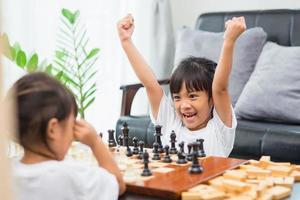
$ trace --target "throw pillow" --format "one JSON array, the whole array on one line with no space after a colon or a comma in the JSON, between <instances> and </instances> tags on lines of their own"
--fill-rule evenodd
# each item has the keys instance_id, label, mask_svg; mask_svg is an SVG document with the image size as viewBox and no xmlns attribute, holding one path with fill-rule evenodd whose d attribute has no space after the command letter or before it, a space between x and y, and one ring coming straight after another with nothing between
<instances>
[{"instance_id":1,"label":"throw pillow","mask_svg":"<svg viewBox=\"0 0 300 200\"><path fill-rule=\"evenodd\" d=\"M238 117L247 119L284 122L291 123L300 123L300 47L285 47L272 42L267 42L259 58L254 71L244 89L236 105L235 110Z\"/></svg>"},{"instance_id":2,"label":"throw pillow","mask_svg":"<svg viewBox=\"0 0 300 200\"><path fill-rule=\"evenodd\" d=\"M238 39L236 43L234 51L232 71L230 77L229 86L229 90L231 97L233 106L236 103L241 93L253 70L257 60L260 54L267 37L266 33L264 32L262 28L257 27L246 30ZM200 57L204 57L212 60L218 63L219 56L221 51L223 40L223 33L217 33L209 32L198 30L193 30L188 28L184 28L179 31L177 40L176 45L176 50L174 63L176 67L181 60L187 57L191 56Z\"/></svg>"}]
</instances>

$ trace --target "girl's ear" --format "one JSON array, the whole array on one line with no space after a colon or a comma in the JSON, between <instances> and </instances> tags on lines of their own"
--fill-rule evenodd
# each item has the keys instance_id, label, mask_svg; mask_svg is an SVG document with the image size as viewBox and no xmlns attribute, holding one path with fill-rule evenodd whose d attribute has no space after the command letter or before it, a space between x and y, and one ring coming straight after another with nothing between
<instances>
[{"instance_id":1,"label":"girl's ear","mask_svg":"<svg viewBox=\"0 0 300 200\"><path fill-rule=\"evenodd\" d=\"M48 123L47 130L47 137L51 140L56 139L58 135L57 132L58 134L58 120L55 118L51 118Z\"/></svg>"}]
</instances>

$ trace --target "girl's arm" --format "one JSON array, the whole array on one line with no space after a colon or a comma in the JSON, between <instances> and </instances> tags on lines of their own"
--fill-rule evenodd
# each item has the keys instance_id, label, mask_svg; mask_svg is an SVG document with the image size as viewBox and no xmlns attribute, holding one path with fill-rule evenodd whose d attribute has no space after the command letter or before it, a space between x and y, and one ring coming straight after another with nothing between
<instances>
[{"instance_id":1,"label":"girl's arm","mask_svg":"<svg viewBox=\"0 0 300 200\"><path fill-rule=\"evenodd\" d=\"M230 96L228 90L228 82L231 71L232 65L233 53L235 42L239 36L246 28L245 21L244 17L235 18L235 16L232 20L228 20L225 25L226 29L224 36L224 41L219 60L214 77L212 88L213 99L215 108L220 118L226 126L231 127L232 123L231 103Z\"/></svg>"},{"instance_id":2,"label":"girl's arm","mask_svg":"<svg viewBox=\"0 0 300 200\"><path fill-rule=\"evenodd\" d=\"M122 175L109 150L105 144L103 143L101 138L97 136L95 129L89 124L86 121L82 120L77 120L74 127L74 138L80 142L89 146L91 149L98 163L98 165L102 167L108 171L115 176L118 182L119 186L119 193L120 195L124 193L126 189L126 186Z\"/></svg>"},{"instance_id":3,"label":"girl's arm","mask_svg":"<svg viewBox=\"0 0 300 200\"><path fill-rule=\"evenodd\" d=\"M128 15L120 21L117 26L121 43L124 50L131 64L134 71L146 90L154 118L156 118L158 111L160 102L163 95L163 91L156 78L150 67L146 62L133 43L131 39L132 34L134 29L133 17L130 15Z\"/></svg>"}]
</instances>

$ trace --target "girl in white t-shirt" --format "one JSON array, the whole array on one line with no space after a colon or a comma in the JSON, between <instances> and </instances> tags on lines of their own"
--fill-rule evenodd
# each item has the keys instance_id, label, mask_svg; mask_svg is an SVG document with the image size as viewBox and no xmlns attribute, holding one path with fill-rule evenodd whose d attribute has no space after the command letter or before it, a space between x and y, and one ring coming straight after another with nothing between
<instances>
[{"instance_id":1,"label":"girl in white t-shirt","mask_svg":"<svg viewBox=\"0 0 300 200\"><path fill-rule=\"evenodd\" d=\"M228 81L231 70L234 45L236 40L246 27L244 17L233 18L225 23L226 30L224 34L224 41L218 65L212 61L204 58L199 58L191 57L183 59L172 75L170 81L170 87L171 99L167 98L150 68L138 51L132 42L131 38L134 28L134 21L132 15L128 15L118 23L118 31L122 46L136 74L144 86L150 103L152 115L152 121L156 124L162 125L162 130L163 136L162 140L164 144L169 144L171 131L174 130L177 136L177 142L185 141L185 144L193 142L197 139L204 138L204 149L207 155L224 156L228 156L232 150L235 136L236 121L228 91Z\"/></svg>"},{"instance_id":2,"label":"girl in white t-shirt","mask_svg":"<svg viewBox=\"0 0 300 200\"><path fill-rule=\"evenodd\" d=\"M19 141L24 149L24 155L21 160L14 163L13 171L16 178L17 199L52 199L63 199L67 200L92 199L117 199L119 194L122 194L125 190L125 185L121 174L108 149L97 134L94 128L84 120L76 120L77 110L77 106L74 97L70 91L69 91L55 79L43 73L33 73L23 77L16 82L13 87L13 91L16 97L18 129L18 135ZM64 160L64 158L71 144L74 139L90 147L100 167L85 166L86 165Z\"/></svg>"}]
</instances>

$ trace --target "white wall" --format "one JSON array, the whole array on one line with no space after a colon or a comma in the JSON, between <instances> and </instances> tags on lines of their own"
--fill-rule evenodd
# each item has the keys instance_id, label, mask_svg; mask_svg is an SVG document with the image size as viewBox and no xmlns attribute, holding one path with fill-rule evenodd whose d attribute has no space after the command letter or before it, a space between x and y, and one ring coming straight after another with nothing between
<instances>
[{"instance_id":1,"label":"white wall","mask_svg":"<svg viewBox=\"0 0 300 200\"><path fill-rule=\"evenodd\" d=\"M197 18L200 14L204 12L219 11L224 11L247 10L251 10L274 9L300 9L300 0L170 0L171 7L173 18L173 25L175 32L179 28L185 25L185 26L194 27Z\"/></svg>"}]
</instances>

